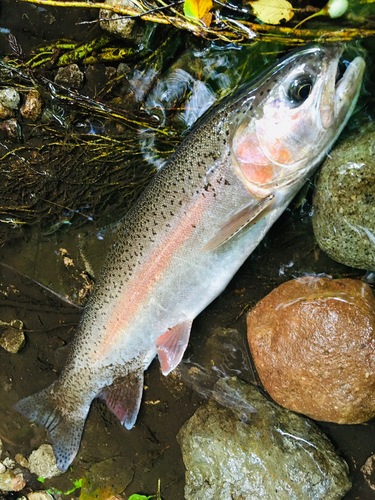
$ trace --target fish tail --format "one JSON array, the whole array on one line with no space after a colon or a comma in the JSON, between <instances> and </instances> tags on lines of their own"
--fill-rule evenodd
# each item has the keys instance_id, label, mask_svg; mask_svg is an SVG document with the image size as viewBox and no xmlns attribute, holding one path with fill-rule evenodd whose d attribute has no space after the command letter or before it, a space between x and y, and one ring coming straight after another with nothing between
<instances>
[{"instance_id":1,"label":"fish tail","mask_svg":"<svg viewBox=\"0 0 375 500\"><path fill-rule=\"evenodd\" d=\"M52 444L57 466L61 471L65 471L74 459L78 451L85 422L87 414L82 418L70 419L62 415L51 396L54 384L53 384L40 392L20 400L14 406L15 409L28 418L36 423L45 427L48 431L50 440Z\"/></svg>"}]
</instances>

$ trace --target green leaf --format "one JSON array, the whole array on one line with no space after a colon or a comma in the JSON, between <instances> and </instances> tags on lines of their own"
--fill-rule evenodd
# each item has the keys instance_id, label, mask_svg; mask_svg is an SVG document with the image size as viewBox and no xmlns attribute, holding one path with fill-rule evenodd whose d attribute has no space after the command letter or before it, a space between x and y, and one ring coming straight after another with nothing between
<instances>
[{"instance_id":1,"label":"green leaf","mask_svg":"<svg viewBox=\"0 0 375 500\"><path fill-rule=\"evenodd\" d=\"M200 20L207 26L209 26L211 22L212 14L210 14L210 10L212 9L213 5L212 0L185 0L184 5L184 12L185 16L195 19Z\"/></svg>"},{"instance_id":2,"label":"green leaf","mask_svg":"<svg viewBox=\"0 0 375 500\"><path fill-rule=\"evenodd\" d=\"M45 478L44 478L40 476L40 477L37 478L37 479L39 482L44 483L45 482Z\"/></svg>"},{"instance_id":3,"label":"green leaf","mask_svg":"<svg viewBox=\"0 0 375 500\"><path fill-rule=\"evenodd\" d=\"M258 0L256 1L250 1L249 3L253 10L255 16L263 22L267 24L279 24L282 19L288 21L294 16L293 7L287 0Z\"/></svg>"},{"instance_id":4,"label":"green leaf","mask_svg":"<svg viewBox=\"0 0 375 500\"><path fill-rule=\"evenodd\" d=\"M146 496L137 494L133 494L128 500L148 500L154 497L156 495Z\"/></svg>"}]
</instances>

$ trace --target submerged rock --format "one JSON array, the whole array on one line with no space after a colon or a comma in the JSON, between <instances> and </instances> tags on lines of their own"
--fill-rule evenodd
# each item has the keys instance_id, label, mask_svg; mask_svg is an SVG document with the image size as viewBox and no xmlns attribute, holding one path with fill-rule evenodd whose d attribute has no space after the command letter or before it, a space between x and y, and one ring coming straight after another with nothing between
<instances>
[{"instance_id":1,"label":"submerged rock","mask_svg":"<svg viewBox=\"0 0 375 500\"><path fill-rule=\"evenodd\" d=\"M27 95L25 103L20 109L20 113L26 118L35 121L41 116L42 112L43 100L41 96L37 90L31 90Z\"/></svg>"},{"instance_id":2,"label":"submerged rock","mask_svg":"<svg viewBox=\"0 0 375 500\"><path fill-rule=\"evenodd\" d=\"M137 45L144 41L144 32L143 25L137 23L137 21L109 10L101 9L99 15L101 28L111 33L129 41ZM106 3L117 7L134 9L137 10L137 6L130 0L108 0Z\"/></svg>"},{"instance_id":3,"label":"submerged rock","mask_svg":"<svg viewBox=\"0 0 375 500\"><path fill-rule=\"evenodd\" d=\"M28 461L29 465L30 471L38 476L42 477L46 479L61 475L63 473L57 467L55 457L53 451L52 446L48 444L42 444L38 449L33 451L29 457Z\"/></svg>"},{"instance_id":4,"label":"submerged rock","mask_svg":"<svg viewBox=\"0 0 375 500\"><path fill-rule=\"evenodd\" d=\"M314 201L313 229L319 245L330 257L341 263L362 269L375 270L375 130L373 126L367 128L361 133L339 145L330 155L323 164L317 184Z\"/></svg>"},{"instance_id":5,"label":"submerged rock","mask_svg":"<svg viewBox=\"0 0 375 500\"><path fill-rule=\"evenodd\" d=\"M14 112L12 109L5 106L0 102L0 118L1 120L12 117L14 116Z\"/></svg>"},{"instance_id":6,"label":"submerged rock","mask_svg":"<svg viewBox=\"0 0 375 500\"><path fill-rule=\"evenodd\" d=\"M57 83L65 86L69 88L78 89L82 87L84 79L84 74L80 70L77 64L71 64L67 66L59 68L54 80Z\"/></svg>"},{"instance_id":7,"label":"submerged rock","mask_svg":"<svg viewBox=\"0 0 375 500\"><path fill-rule=\"evenodd\" d=\"M183 426L177 437L180 444L186 469L185 500L271 500L322 500L341 499L351 487L347 464L335 452L331 443L315 424L266 400L255 388L233 378L219 381L216 390L234 390L241 393L247 404L256 407L257 413L248 416L248 421L241 421L235 411L223 407L212 401L198 409L191 419Z\"/></svg>"},{"instance_id":8,"label":"submerged rock","mask_svg":"<svg viewBox=\"0 0 375 500\"><path fill-rule=\"evenodd\" d=\"M18 92L14 89L10 87L8 87L0 90L0 103L4 106L13 110L18 108L18 106L20 102L20 96Z\"/></svg>"},{"instance_id":9,"label":"submerged rock","mask_svg":"<svg viewBox=\"0 0 375 500\"><path fill-rule=\"evenodd\" d=\"M273 399L282 406L315 419L344 424L354 424L364 422L375 416L375 298L370 287L359 280L318 278L313 275L289 281L281 285L260 301L248 315L247 321L249 345L262 383Z\"/></svg>"},{"instance_id":10,"label":"submerged rock","mask_svg":"<svg viewBox=\"0 0 375 500\"><path fill-rule=\"evenodd\" d=\"M22 349L25 344L25 337L24 333L22 329L13 328L11 329L7 329L1 334L0 339L0 346L7 351L11 353L17 353Z\"/></svg>"}]
</instances>

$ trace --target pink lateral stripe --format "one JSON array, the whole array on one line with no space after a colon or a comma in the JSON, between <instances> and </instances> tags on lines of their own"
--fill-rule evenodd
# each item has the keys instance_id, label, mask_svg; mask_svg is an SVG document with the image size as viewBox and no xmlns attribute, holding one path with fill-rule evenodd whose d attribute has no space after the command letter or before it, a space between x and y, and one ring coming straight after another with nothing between
<instances>
[{"instance_id":1,"label":"pink lateral stripe","mask_svg":"<svg viewBox=\"0 0 375 500\"><path fill-rule=\"evenodd\" d=\"M196 200L195 200L182 220L177 217L172 227L165 238L156 246L147 259L132 277L118 300L118 305L106 324L106 332L101 341L101 349L92 356L93 362L103 357L108 351L114 347L123 331L135 317L141 307L145 302L154 285L162 278L165 270L170 263L173 257L192 232L194 227L199 223L207 205L211 200L210 192L206 192Z\"/></svg>"}]
</instances>

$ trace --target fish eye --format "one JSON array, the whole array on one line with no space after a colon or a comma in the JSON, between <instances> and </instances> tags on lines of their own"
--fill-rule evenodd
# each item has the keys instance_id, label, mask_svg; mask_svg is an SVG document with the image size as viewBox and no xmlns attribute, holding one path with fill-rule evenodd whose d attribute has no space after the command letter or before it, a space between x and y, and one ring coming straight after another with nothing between
<instances>
[{"instance_id":1,"label":"fish eye","mask_svg":"<svg viewBox=\"0 0 375 500\"><path fill-rule=\"evenodd\" d=\"M288 89L288 97L290 101L293 105L297 106L303 103L309 96L311 92L314 83L312 78L310 77L303 76L292 81Z\"/></svg>"}]
</instances>

